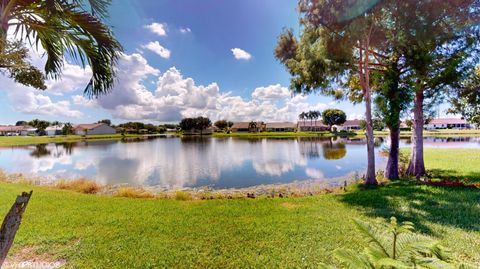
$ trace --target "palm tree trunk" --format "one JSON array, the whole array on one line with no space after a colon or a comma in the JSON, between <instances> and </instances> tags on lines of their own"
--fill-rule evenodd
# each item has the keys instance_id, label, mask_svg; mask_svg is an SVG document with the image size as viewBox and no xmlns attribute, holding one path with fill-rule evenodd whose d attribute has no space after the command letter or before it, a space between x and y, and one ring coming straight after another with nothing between
<instances>
[{"instance_id":1,"label":"palm tree trunk","mask_svg":"<svg viewBox=\"0 0 480 269\"><path fill-rule=\"evenodd\" d=\"M414 100L414 117L413 121L412 144L412 150L410 162L407 170L407 174L418 178L426 174L423 155L423 135L424 119L423 106L424 96L423 87L417 90Z\"/></svg>"},{"instance_id":2,"label":"palm tree trunk","mask_svg":"<svg viewBox=\"0 0 480 269\"><path fill-rule=\"evenodd\" d=\"M400 179L399 178L398 168L399 166L399 148L400 130L400 126L398 125L395 127L389 127L390 133L390 138L391 142L390 147L388 159L386 167L384 174L385 178L392 180Z\"/></svg>"}]
</instances>

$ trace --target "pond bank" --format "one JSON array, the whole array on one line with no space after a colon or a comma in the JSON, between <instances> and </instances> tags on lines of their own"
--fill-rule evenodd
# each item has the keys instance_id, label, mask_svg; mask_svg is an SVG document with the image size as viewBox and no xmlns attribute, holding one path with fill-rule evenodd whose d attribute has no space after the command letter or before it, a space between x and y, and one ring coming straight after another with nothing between
<instances>
[{"instance_id":1,"label":"pond bank","mask_svg":"<svg viewBox=\"0 0 480 269\"><path fill-rule=\"evenodd\" d=\"M231 199L181 201L161 199L131 199L83 194L30 185L0 183L0 215L4 215L15 198L21 191L34 190L9 258L15 261L41 260L51 262L60 262L70 268L115 268L120 266L129 268L166 267L196 268L281 267L287 264L292 267L315 267L321 262L329 264L336 261L331 259L332 250L340 247L361 251L366 243L356 230L352 220L357 217L370 222L380 221L385 222L392 216L415 223L418 232L438 240L453 251L455 259L480 265L480 227L478 223L480 190L433 187L402 181L387 184L379 188L362 190L354 186L345 193L269 199Z\"/></svg>"}]
</instances>

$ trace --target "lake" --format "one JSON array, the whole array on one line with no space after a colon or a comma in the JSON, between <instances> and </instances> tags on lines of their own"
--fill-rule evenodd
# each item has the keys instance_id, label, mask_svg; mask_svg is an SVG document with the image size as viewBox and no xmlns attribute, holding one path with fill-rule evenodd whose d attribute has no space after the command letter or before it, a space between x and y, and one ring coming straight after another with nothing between
<instances>
[{"instance_id":1,"label":"lake","mask_svg":"<svg viewBox=\"0 0 480 269\"><path fill-rule=\"evenodd\" d=\"M333 138L294 138L278 139L268 138L258 139L195 137L166 137L134 142L107 141L64 143L4 148L0 148L0 168L9 173L18 173L45 178L49 180L64 179L73 179L82 177L93 179L102 184L129 184L135 186L155 186L163 189L192 188L206 186L216 189L249 187L262 184L275 184L306 180L320 180L340 184L343 180L362 176L367 166L365 141L361 139ZM480 137L435 138L429 137L425 139L425 147L435 147L480 148ZM377 153L388 146L388 141L377 137L376 144ZM376 153L377 168L383 169L387 159ZM409 147L410 140L402 138L401 147Z\"/></svg>"}]
</instances>

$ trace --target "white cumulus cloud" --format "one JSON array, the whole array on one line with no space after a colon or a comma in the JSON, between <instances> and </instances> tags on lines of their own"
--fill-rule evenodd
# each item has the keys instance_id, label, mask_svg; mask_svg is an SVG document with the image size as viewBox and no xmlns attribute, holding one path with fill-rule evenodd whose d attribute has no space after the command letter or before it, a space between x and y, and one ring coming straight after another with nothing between
<instances>
[{"instance_id":1,"label":"white cumulus cloud","mask_svg":"<svg viewBox=\"0 0 480 269\"><path fill-rule=\"evenodd\" d=\"M252 56L251 55L251 54L242 49L238 48L232 48L231 51L235 58L235 59L240 60L250 60Z\"/></svg>"},{"instance_id":2,"label":"white cumulus cloud","mask_svg":"<svg viewBox=\"0 0 480 269\"><path fill-rule=\"evenodd\" d=\"M274 84L276 85L272 85L265 87L260 87L256 88L252 94L252 97L262 100L279 100L287 98L291 96L291 94L287 87L283 87L279 84Z\"/></svg>"},{"instance_id":3,"label":"white cumulus cloud","mask_svg":"<svg viewBox=\"0 0 480 269\"><path fill-rule=\"evenodd\" d=\"M169 58L171 53L170 50L167 49L161 45L160 44L158 41L153 41L155 42L150 42L147 44L142 46L142 48L147 49L155 53L161 57L164 58L168 59Z\"/></svg>"},{"instance_id":4,"label":"white cumulus cloud","mask_svg":"<svg viewBox=\"0 0 480 269\"><path fill-rule=\"evenodd\" d=\"M292 98L287 88L277 85L273 85L255 88L250 98L241 97L229 92L222 92L219 85L214 82L207 85L198 85L193 78L185 77L177 68L172 67L163 73L149 65L146 59L141 54L124 55L120 57L118 64L117 81L112 94L100 97L96 100L87 100L81 96L72 97L75 104L91 107L95 106L109 111L114 118L125 120L139 120L155 122L175 122L180 120L184 117L207 116L213 121L219 119L226 119L234 121L249 121L253 120L274 121L296 121L298 114L302 111L326 108L326 104L309 105L307 97L299 95ZM156 83L153 90L150 83L151 76L156 77Z\"/></svg>"},{"instance_id":5,"label":"white cumulus cloud","mask_svg":"<svg viewBox=\"0 0 480 269\"><path fill-rule=\"evenodd\" d=\"M185 28L180 28L180 32L184 34L192 32L191 31L191 29L187 27L183 27Z\"/></svg>"},{"instance_id":6,"label":"white cumulus cloud","mask_svg":"<svg viewBox=\"0 0 480 269\"><path fill-rule=\"evenodd\" d=\"M167 35L166 30L166 24L162 23L154 22L148 25L143 26L148 29L152 32L160 36L165 36Z\"/></svg>"}]
</instances>

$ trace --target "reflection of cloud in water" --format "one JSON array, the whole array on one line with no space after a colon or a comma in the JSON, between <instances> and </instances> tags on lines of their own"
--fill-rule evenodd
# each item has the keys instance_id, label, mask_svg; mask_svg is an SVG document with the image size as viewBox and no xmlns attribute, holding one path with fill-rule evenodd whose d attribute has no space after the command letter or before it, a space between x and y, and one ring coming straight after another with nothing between
<instances>
[{"instance_id":1,"label":"reflection of cloud in water","mask_svg":"<svg viewBox=\"0 0 480 269\"><path fill-rule=\"evenodd\" d=\"M251 186L256 184L287 183L297 180L314 179L330 180L334 178L345 177L355 171L364 171L366 164L366 148L363 139L340 139L336 140L315 138L287 139L260 139L252 140L229 138L162 138L143 142L127 143L115 141L105 141L69 144L68 146L50 144L40 149L31 146L6 149L0 149L0 166L8 172L19 172L47 177L68 178L86 177L96 179L100 182L107 184L128 183L138 185L156 185L168 188L192 187L204 185L212 185L219 187ZM377 155L378 166L381 170L383 157ZM37 150L33 157L30 152Z\"/></svg>"},{"instance_id":2,"label":"reflection of cloud in water","mask_svg":"<svg viewBox=\"0 0 480 269\"><path fill-rule=\"evenodd\" d=\"M307 168L306 171L306 175L311 179L321 179L325 178L325 176L322 171L321 171L317 169L311 168Z\"/></svg>"}]
</instances>

